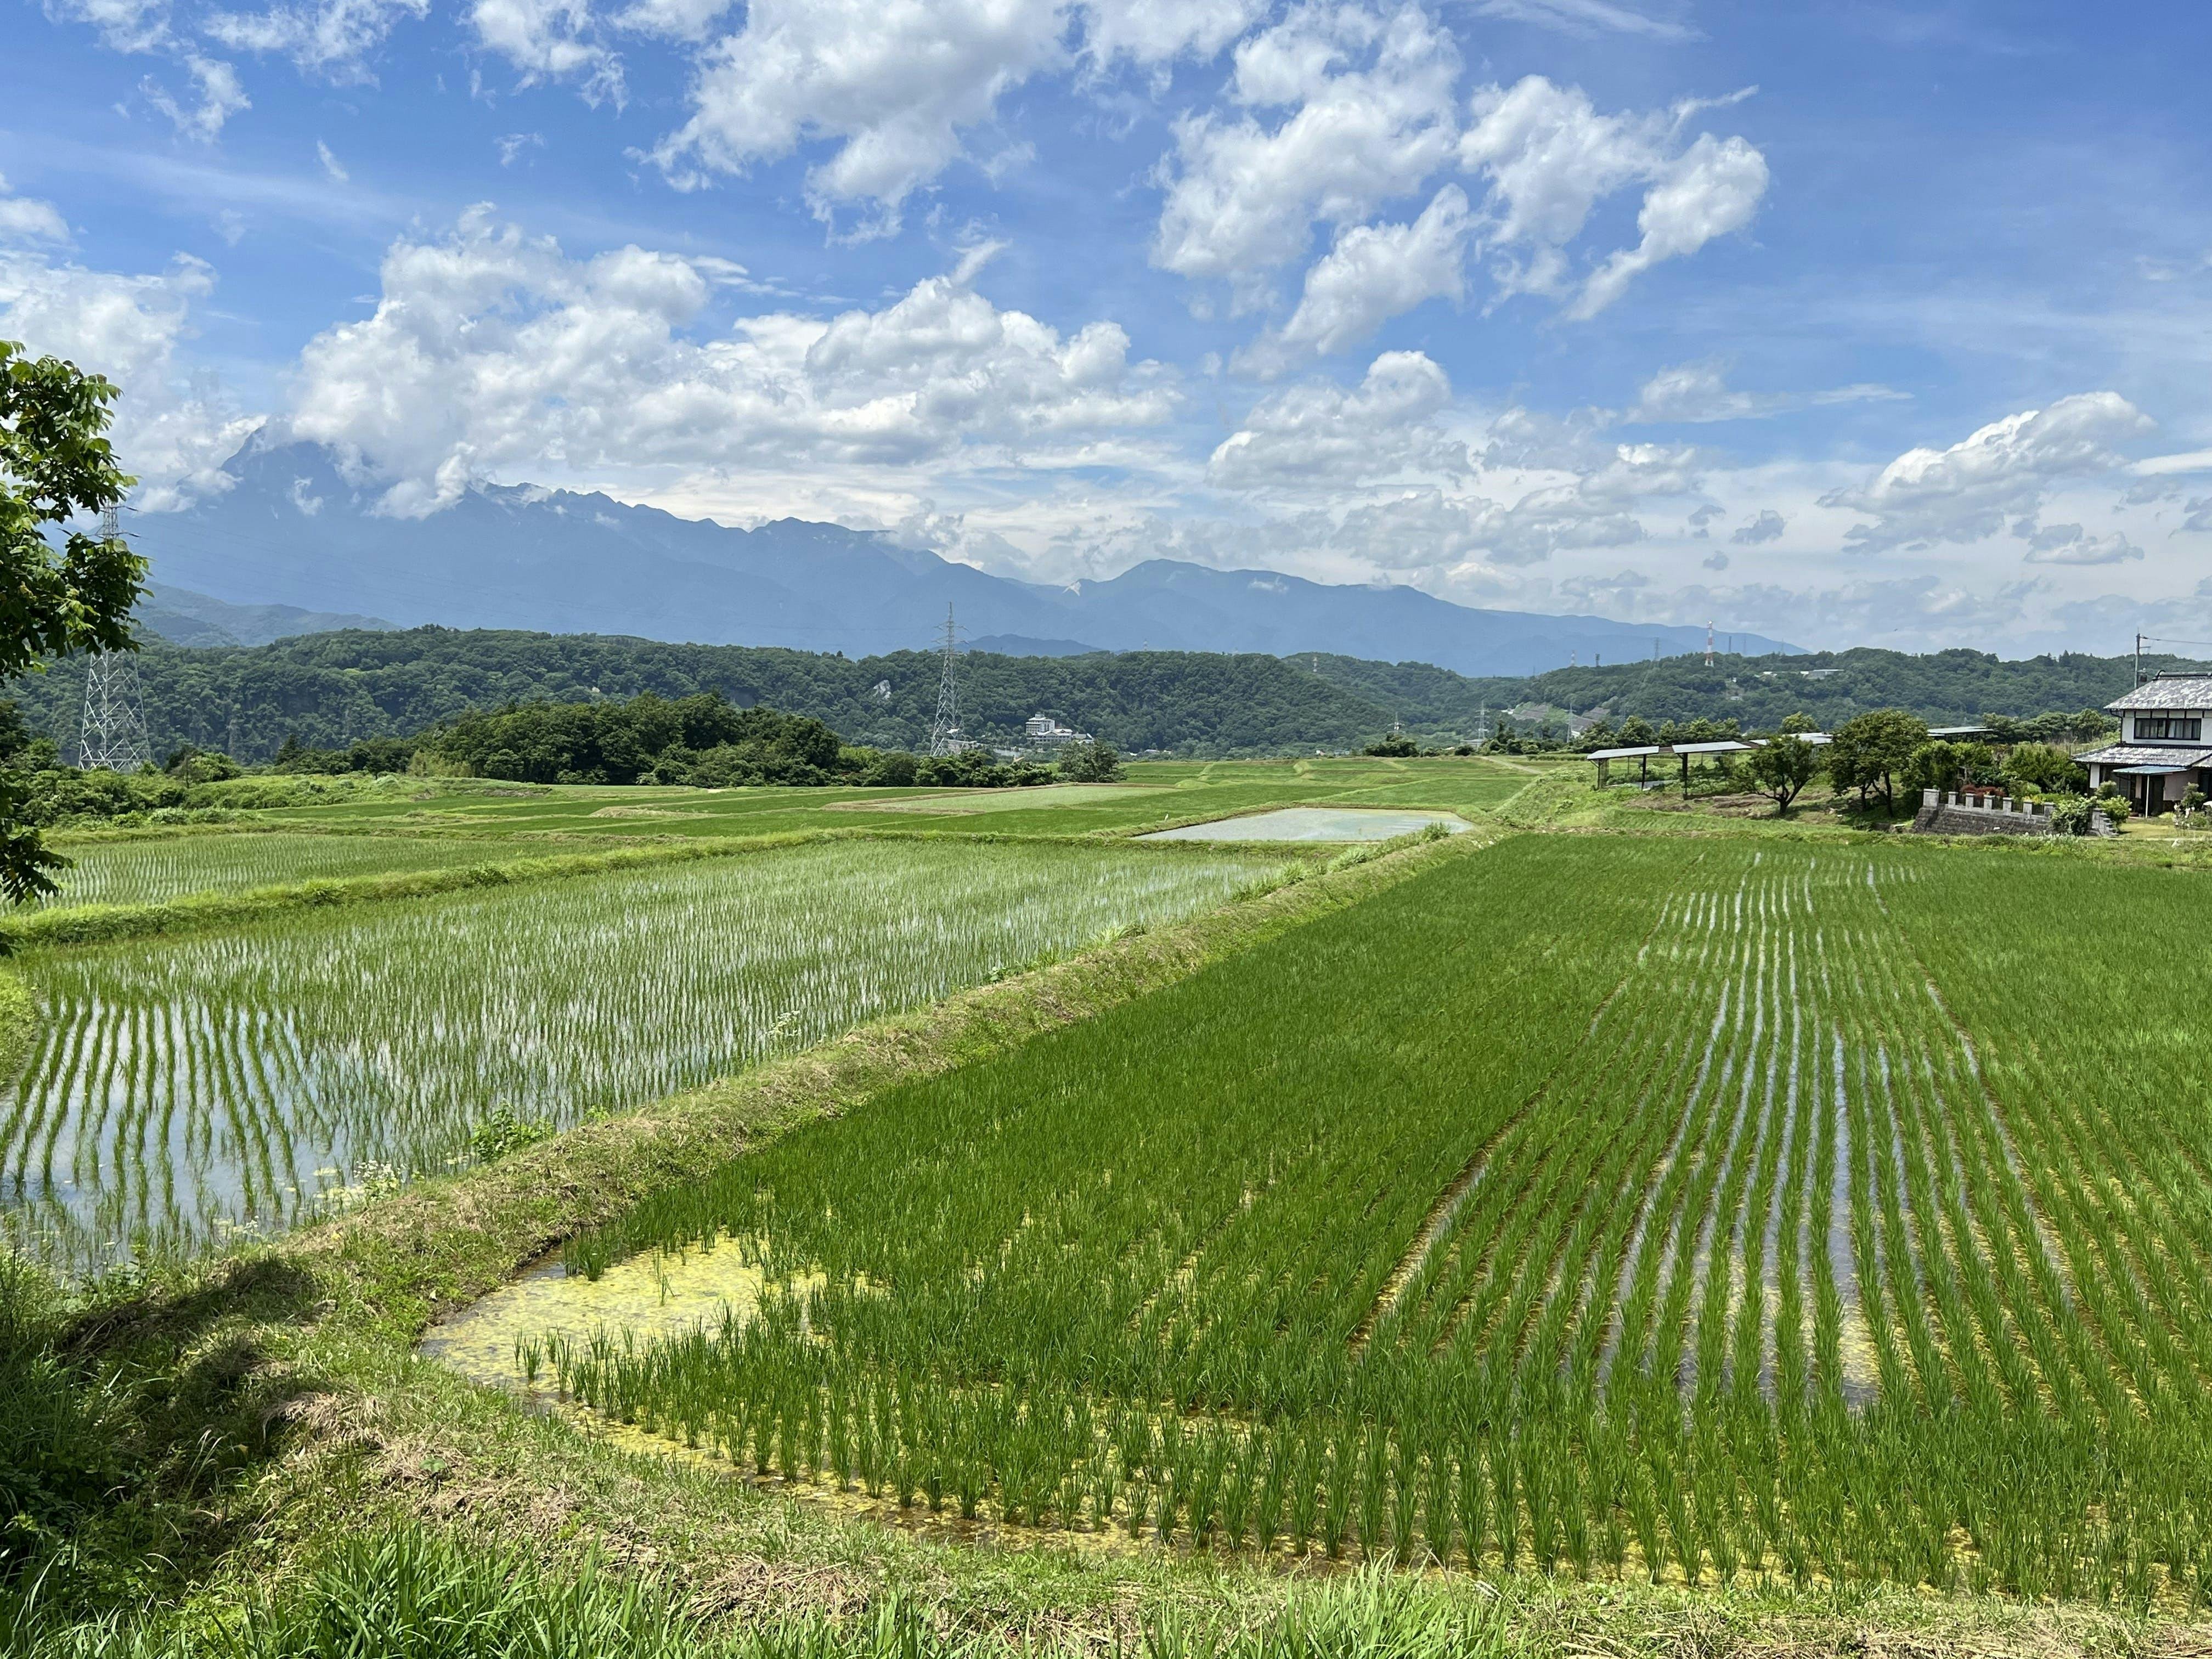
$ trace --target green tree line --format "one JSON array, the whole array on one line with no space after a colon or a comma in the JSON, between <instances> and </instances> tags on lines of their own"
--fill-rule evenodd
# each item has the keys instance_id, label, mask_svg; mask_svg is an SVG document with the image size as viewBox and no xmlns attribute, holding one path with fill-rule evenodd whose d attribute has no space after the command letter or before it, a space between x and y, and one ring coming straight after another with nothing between
<instances>
[{"instance_id":1,"label":"green tree line","mask_svg":"<svg viewBox=\"0 0 2212 1659\"><path fill-rule=\"evenodd\" d=\"M2011 660L1964 648L1918 655L1883 649L1860 648L1835 653L1753 657L1719 655L1710 668L1698 654L1603 666L1560 669L1524 679L1469 678L1423 663L1380 664L1320 653L1303 653L1288 660L1316 678L1328 679L1376 702L1424 738L1471 736L1486 714L1493 730L1501 709L1538 704L1601 717L1616 730L1635 719L1652 726L1734 721L1745 731L1776 730L1791 714L1803 714L1828 732L1856 715L1898 708L1935 726L1991 723L1991 716L2027 719L2053 712L2100 708L2136 684L2135 659L2069 653ZM2191 665L2175 658L2146 656L2144 672Z\"/></svg>"},{"instance_id":2,"label":"green tree line","mask_svg":"<svg viewBox=\"0 0 2212 1659\"><path fill-rule=\"evenodd\" d=\"M2098 708L2133 684L2133 659L2071 653L2011 661L1964 649L1923 655L1868 649L1803 656L1719 659L1710 670L1697 655L1514 678L1471 678L1424 663L1379 663L1339 656L1144 652L1048 659L963 653L958 665L966 734L984 743L1013 743L1030 715L1045 712L1122 751L1227 756L1364 748L1399 721L1426 747L1468 741L1506 709L1536 705L1599 715L1613 731L1640 720L1656 729L1703 721L1770 731L1799 713L1828 731L1857 714L1897 707L1936 726ZM515 705L618 701L648 693L671 702L714 693L738 708L767 707L820 720L854 746L914 750L927 745L942 659L922 651L854 659L775 648L673 644L622 637L425 628L390 633L342 632L293 638L258 647L185 648L150 642L137 659L149 732L159 756L189 745L258 764L271 760L288 740L319 750L410 736L464 715ZM82 707L83 665L65 658L9 687L33 733L73 747Z\"/></svg>"},{"instance_id":3,"label":"green tree line","mask_svg":"<svg viewBox=\"0 0 2212 1659\"><path fill-rule=\"evenodd\" d=\"M343 632L298 637L258 647L181 648L150 643L137 656L147 726L158 757L189 745L258 764L272 760L289 738L318 750L415 734L465 714L537 702L585 703L652 695L672 702L713 693L739 708L766 707L819 720L854 745L913 751L928 744L943 662L927 652L904 652L858 659L775 648L673 644L621 637L425 628L391 633ZM1143 652L1052 659L963 653L957 661L963 731L984 744L1016 742L1030 716L1044 712L1125 753L1249 754L1358 747L1389 727L1389 715L1359 695L1268 655ZM82 706L83 667L66 660L8 688L33 732L72 747Z\"/></svg>"}]
</instances>

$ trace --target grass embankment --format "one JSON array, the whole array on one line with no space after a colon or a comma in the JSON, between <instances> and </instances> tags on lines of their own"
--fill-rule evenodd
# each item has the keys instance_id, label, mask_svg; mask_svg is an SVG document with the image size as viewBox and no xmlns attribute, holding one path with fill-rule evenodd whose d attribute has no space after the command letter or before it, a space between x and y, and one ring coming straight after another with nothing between
<instances>
[{"instance_id":1,"label":"grass embankment","mask_svg":"<svg viewBox=\"0 0 2212 1659\"><path fill-rule=\"evenodd\" d=\"M112 1281L40 1346L100 1425L97 1492L58 1492L44 1508L42 1604L60 1613L156 1602L147 1653L265 1595L273 1600L223 1650L251 1654L642 1651L902 1655L1039 1647L1208 1654L1917 1652L2135 1655L2172 1639L2171 1629L2111 1611L1859 1589L1711 1592L1515 1577L1493 1590L1464 1577L1293 1576L1175 1551L1110 1554L987 1531L969 1538L925 1538L594 1438L411 1358L410 1345L435 1311L479 1295L556 1242L815 1118L856 1109L891 1085L1002 1054L1390 888L1407 875L1478 853L1477 836L1346 858L1339 869L874 1027L743 1078L583 1129L463 1176L429 1182L268 1249L137 1285ZM575 1565L597 1553L603 1578L570 1591ZM532 1631L598 1633L569 1644L531 1638ZM53 1650L93 1651L99 1632Z\"/></svg>"}]
</instances>

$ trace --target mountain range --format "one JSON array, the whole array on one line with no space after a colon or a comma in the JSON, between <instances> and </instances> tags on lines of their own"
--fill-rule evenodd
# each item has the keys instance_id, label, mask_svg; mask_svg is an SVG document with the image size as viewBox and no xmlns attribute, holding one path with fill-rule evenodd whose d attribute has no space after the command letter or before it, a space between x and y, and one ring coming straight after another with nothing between
<instances>
[{"instance_id":1,"label":"mountain range","mask_svg":"<svg viewBox=\"0 0 2212 1659\"><path fill-rule=\"evenodd\" d=\"M196 592L154 582L134 614L141 629L172 644L198 647L261 645L300 635L342 630L392 631L398 625L371 616L310 611L292 605L269 604L232 604Z\"/></svg>"},{"instance_id":2,"label":"mountain range","mask_svg":"<svg viewBox=\"0 0 2212 1659\"><path fill-rule=\"evenodd\" d=\"M928 645L951 606L963 635L1033 645L1043 655L1091 649L1335 653L1388 660L1419 659L1472 675L1523 675L1607 655L1617 661L1703 649L1703 629L1466 608L1407 586L1330 586L1269 570L1225 570L1166 558L1146 561L1109 580L1055 586L1012 580L839 526L784 519L747 531L591 495L528 486L473 486L443 511L416 520L378 514L374 486L349 478L334 454L316 446L252 441L227 465L234 485L190 512L141 518L133 533L159 581L226 602L418 625L623 634L672 641L767 645L861 655ZM1765 653L1797 647L1739 633L1737 649Z\"/></svg>"}]
</instances>

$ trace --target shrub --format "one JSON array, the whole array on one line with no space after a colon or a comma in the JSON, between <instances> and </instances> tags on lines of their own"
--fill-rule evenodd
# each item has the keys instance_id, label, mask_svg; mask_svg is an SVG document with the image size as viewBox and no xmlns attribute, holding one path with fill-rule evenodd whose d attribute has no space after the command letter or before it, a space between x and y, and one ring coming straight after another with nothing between
<instances>
[{"instance_id":1,"label":"shrub","mask_svg":"<svg viewBox=\"0 0 2212 1659\"><path fill-rule=\"evenodd\" d=\"M1120 754L1111 747L1095 739L1069 744L1060 755L1055 769L1062 780L1076 782L1106 782L1116 781L1124 775Z\"/></svg>"}]
</instances>

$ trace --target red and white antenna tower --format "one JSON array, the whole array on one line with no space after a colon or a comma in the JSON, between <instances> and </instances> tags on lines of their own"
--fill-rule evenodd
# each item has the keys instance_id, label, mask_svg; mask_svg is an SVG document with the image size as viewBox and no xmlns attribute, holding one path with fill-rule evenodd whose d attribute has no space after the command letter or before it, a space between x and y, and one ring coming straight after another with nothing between
<instances>
[{"instance_id":1,"label":"red and white antenna tower","mask_svg":"<svg viewBox=\"0 0 2212 1659\"><path fill-rule=\"evenodd\" d=\"M1705 658L1705 666L1715 666L1713 623L1709 619Z\"/></svg>"}]
</instances>

